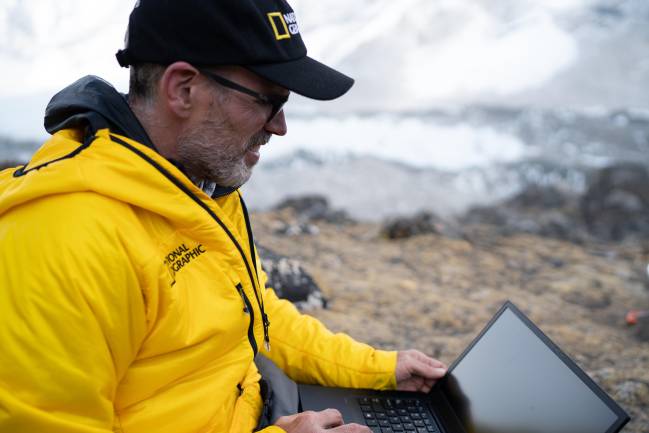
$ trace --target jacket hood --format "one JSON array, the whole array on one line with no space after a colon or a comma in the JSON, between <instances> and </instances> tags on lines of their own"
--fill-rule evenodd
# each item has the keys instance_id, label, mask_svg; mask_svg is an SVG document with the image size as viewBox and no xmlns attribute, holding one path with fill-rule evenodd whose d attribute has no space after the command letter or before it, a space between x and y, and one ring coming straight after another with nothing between
<instances>
[{"instance_id":1,"label":"jacket hood","mask_svg":"<svg viewBox=\"0 0 649 433\"><path fill-rule=\"evenodd\" d=\"M60 131L68 129L74 129L83 131L84 141L94 136L98 130L108 129L113 133L126 137L157 151L154 144L128 104L127 95L119 93L111 84L97 76L88 75L76 81L53 96L46 108L44 122L45 129L52 135ZM203 181L196 185L214 198L232 193L238 188L232 187L222 187L213 182ZM168 160L181 171L185 172L182 164L172 160Z\"/></svg>"},{"instance_id":2,"label":"jacket hood","mask_svg":"<svg viewBox=\"0 0 649 433\"><path fill-rule=\"evenodd\" d=\"M195 212L195 200L211 203L213 199L230 195L236 188L214 188L208 194L190 180L177 164L164 158L158 153L143 127L130 109L125 95L119 93L107 82L95 76L86 76L56 94L47 106L44 123L47 131L53 134L35 153L26 166L0 171L0 214L30 201L58 194L81 192L94 192L159 214L169 219L200 226L200 220L205 218Z\"/></svg>"},{"instance_id":3,"label":"jacket hood","mask_svg":"<svg viewBox=\"0 0 649 433\"><path fill-rule=\"evenodd\" d=\"M155 150L154 145L141 124L128 105L127 96L118 92L113 86L101 78L89 75L78 80L53 96L46 108L44 122L45 129L52 135L63 129L72 129L87 128L86 133L92 134L101 129L108 128L113 132L130 138Z\"/></svg>"}]
</instances>

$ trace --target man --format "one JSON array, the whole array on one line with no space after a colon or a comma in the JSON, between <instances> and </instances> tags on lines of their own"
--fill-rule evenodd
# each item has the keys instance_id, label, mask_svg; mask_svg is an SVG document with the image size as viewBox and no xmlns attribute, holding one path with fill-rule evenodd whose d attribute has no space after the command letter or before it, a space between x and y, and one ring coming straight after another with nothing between
<instances>
[{"instance_id":1,"label":"man","mask_svg":"<svg viewBox=\"0 0 649 433\"><path fill-rule=\"evenodd\" d=\"M396 353L376 350L341 334L334 335L315 319L298 313L294 307L265 288L266 278L256 253L248 215L238 187L247 181L269 137L287 133L282 107L290 90L317 99L334 99L349 90L353 80L307 57L292 10L283 0L141 0L131 14L126 47L117 54L120 64L132 67L128 99L96 77L84 77L55 96L46 109L45 127L53 135L25 166L0 172L0 340L3 349L0 370L0 432L250 432L256 430L263 407L260 374L253 359L261 352L295 381L336 386L427 391L445 372L445 365L414 350ZM337 410L289 415L277 418L263 432L366 432L368 427L345 424Z\"/></svg>"}]
</instances>

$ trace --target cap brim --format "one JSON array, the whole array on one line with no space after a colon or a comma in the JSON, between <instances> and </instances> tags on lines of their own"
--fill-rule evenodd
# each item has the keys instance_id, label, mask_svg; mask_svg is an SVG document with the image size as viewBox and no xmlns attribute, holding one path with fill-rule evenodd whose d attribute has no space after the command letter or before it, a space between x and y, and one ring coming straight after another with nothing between
<instances>
[{"instance_id":1,"label":"cap brim","mask_svg":"<svg viewBox=\"0 0 649 433\"><path fill-rule=\"evenodd\" d=\"M305 55L305 57L287 62L257 65L249 65L245 67L259 75L293 92L312 99L321 100L330 100L340 97L350 89L354 83L353 79Z\"/></svg>"}]
</instances>

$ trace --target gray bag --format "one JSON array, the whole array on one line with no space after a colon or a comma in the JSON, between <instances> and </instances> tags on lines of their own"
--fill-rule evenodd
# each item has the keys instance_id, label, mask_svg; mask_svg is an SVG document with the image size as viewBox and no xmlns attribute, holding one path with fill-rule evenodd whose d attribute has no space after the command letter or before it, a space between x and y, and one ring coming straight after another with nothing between
<instances>
[{"instance_id":1,"label":"gray bag","mask_svg":"<svg viewBox=\"0 0 649 433\"><path fill-rule=\"evenodd\" d=\"M261 393L264 404L262 413L257 428L259 430L275 423L277 419L283 416L297 414L299 407L298 385L292 380L279 368L269 359L259 354L255 357L255 363L262 377L260 381Z\"/></svg>"}]
</instances>

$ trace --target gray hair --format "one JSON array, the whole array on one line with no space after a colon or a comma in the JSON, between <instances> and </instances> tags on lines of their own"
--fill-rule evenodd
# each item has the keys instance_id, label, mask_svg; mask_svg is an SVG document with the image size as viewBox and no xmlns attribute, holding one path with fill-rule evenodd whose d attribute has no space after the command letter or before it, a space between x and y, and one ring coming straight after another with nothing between
<instances>
[{"instance_id":1,"label":"gray hair","mask_svg":"<svg viewBox=\"0 0 649 433\"><path fill-rule=\"evenodd\" d=\"M129 91L129 100L136 100L149 101L156 96L156 87L164 72L166 67L162 65L149 63L141 63L143 64L133 65L130 68Z\"/></svg>"},{"instance_id":2,"label":"gray hair","mask_svg":"<svg viewBox=\"0 0 649 433\"><path fill-rule=\"evenodd\" d=\"M157 93L157 85L168 66L150 63L143 63L130 66L129 93L129 102L134 103L140 102L144 103L151 102ZM229 93L221 90L216 93L219 102L223 103L229 99Z\"/></svg>"}]
</instances>

